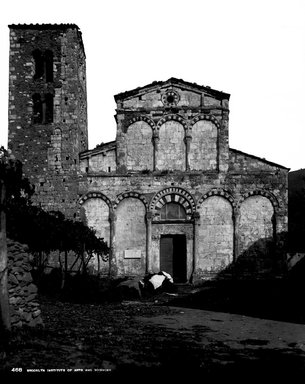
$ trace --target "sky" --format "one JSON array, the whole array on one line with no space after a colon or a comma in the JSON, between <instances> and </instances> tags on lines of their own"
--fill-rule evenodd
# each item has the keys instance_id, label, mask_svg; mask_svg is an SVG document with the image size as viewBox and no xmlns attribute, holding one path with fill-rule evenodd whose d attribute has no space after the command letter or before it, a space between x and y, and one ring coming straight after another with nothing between
<instances>
[{"instance_id":1,"label":"sky","mask_svg":"<svg viewBox=\"0 0 305 384\"><path fill-rule=\"evenodd\" d=\"M299 0L129 0L53 0L45 3L40 0L4 0L1 5L0 24L0 44L1 50L0 73L0 143L7 148L8 104L8 84L9 24L40 23L73 23L78 25L82 33L86 56L89 148L93 148L99 143L115 140L116 131L114 95L157 81L167 81L171 76L231 94L230 95L229 138L230 147L277 163L293 170L305 168L305 0Z\"/></svg>"}]
</instances>

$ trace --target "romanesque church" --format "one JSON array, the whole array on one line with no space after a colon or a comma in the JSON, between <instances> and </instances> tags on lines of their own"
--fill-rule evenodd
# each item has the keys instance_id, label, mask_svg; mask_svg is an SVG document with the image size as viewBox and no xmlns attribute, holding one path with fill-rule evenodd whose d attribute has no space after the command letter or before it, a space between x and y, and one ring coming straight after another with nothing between
<instances>
[{"instance_id":1,"label":"romanesque church","mask_svg":"<svg viewBox=\"0 0 305 384\"><path fill-rule=\"evenodd\" d=\"M35 186L34 203L49 211L61 210L68 218L86 221L110 246L109 262L103 264L102 273L114 276L143 276L149 272L166 271L172 275L176 283L194 282L199 280L230 276L238 271L243 277L280 276L284 273L285 256L281 249L281 235L287 231L287 190L288 168L229 147L229 94L204 86L174 78L153 83L115 95L116 106L115 117L117 125L116 140L88 149L86 81L86 58L80 30L75 24L54 24L31 25L10 25L9 120L8 147L23 164L24 173ZM105 129L101 120L101 132Z\"/></svg>"}]
</instances>

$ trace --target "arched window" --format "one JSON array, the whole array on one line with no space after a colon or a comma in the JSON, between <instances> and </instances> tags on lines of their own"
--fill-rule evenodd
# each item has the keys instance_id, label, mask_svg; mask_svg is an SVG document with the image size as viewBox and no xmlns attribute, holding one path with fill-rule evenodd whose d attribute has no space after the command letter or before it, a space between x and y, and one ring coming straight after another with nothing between
<instances>
[{"instance_id":1,"label":"arched window","mask_svg":"<svg viewBox=\"0 0 305 384\"><path fill-rule=\"evenodd\" d=\"M175 202L171 202L166 204L161 208L161 220L186 220L186 212L183 206Z\"/></svg>"},{"instance_id":2,"label":"arched window","mask_svg":"<svg viewBox=\"0 0 305 384\"><path fill-rule=\"evenodd\" d=\"M43 124L52 123L53 121L53 95L51 94L47 94L41 95L37 93L36 93L32 96L33 104L33 123L36 124Z\"/></svg>"},{"instance_id":3,"label":"arched window","mask_svg":"<svg viewBox=\"0 0 305 384\"><path fill-rule=\"evenodd\" d=\"M34 78L35 80L42 79L46 82L53 82L53 52L50 50L46 50L44 53L37 49L32 52L35 64L35 69Z\"/></svg>"}]
</instances>

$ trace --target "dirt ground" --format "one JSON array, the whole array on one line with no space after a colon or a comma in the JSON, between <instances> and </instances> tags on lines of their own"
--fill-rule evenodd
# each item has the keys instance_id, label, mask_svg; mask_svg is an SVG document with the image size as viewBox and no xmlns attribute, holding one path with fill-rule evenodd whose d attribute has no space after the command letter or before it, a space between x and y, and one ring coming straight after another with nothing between
<instances>
[{"instance_id":1,"label":"dirt ground","mask_svg":"<svg viewBox=\"0 0 305 384\"><path fill-rule=\"evenodd\" d=\"M284 321L276 311L270 311L270 302L259 305L249 297L248 306L236 299L230 299L222 292L211 293L207 288L196 289L190 288L187 292L163 293L145 300L126 300L109 303L76 303L60 301L43 296L40 299L44 324L43 328L14 331L6 357L1 362L0 375L18 376L46 376L93 375L105 378L131 377L145 383L147 377L164 374L189 378L199 375L205 379L228 378L262 378L305 377L305 327L304 322L288 316ZM288 311L286 307L281 311L282 315ZM210 301L215 307L211 308Z\"/></svg>"}]
</instances>

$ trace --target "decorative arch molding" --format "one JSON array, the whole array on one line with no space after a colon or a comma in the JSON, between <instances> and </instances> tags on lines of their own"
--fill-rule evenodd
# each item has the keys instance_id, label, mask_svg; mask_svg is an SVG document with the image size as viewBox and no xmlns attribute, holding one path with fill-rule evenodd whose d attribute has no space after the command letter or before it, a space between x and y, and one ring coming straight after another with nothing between
<instances>
[{"instance_id":1,"label":"decorative arch molding","mask_svg":"<svg viewBox=\"0 0 305 384\"><path fill-rule=\"evenodd\" d=\"M190 129L192 128L194 124L201 120L211 121L212 123L216 125L217 128L220 128L220 125L218 121L214 116L205 114L201 114L196 116L191 120L190 125Z\"/></svg>"},{"instance_id":2,"label":"decorative arch molding","mask_svg":"<svg viewBox=\"0 0 305 384\"><path fill-rule=\"evenodd\" d=\"M124 199L127 198L134 198L138 199L142 201L145 207L146 211L148 210L148 204L146 199L144 196L137 192L131 191L127 191L129 192L125 192L118 195L113 205L113 209L115 210L120 202Z\"/></svg>"},{"instance_id":3,"label":"decorative arch molding","mask_svg":"<svg viewBox=\"0 0 305 384\"><path fill-rule=\"evenodd\" d=\"M192 216L196 209L196 207L194 199L190 193L183 189L178 187L170 187L162 190L155 194L155 195L151 201L149 209L154 212L155 212L156 216L159 216L161 208L167 203L174 202L182 205L185 209L188 221L192 218Z\"/></svg>"},{"instance_id":4,"label":"decorative arch molding","mask_svg":"<svg viewBox=\"0 0 305 384\"><path fill-rule=\"evenodd\" d=\"M176 121L180 123L184 128L186 130L188 129L188 125L186 120L181 116L177 114L170 114L166 115L157 122L157 126L156 127L158 132L162 125L168 121Z\"/></svg>"},{"instance_id":5,"label":"decorative arch molding","mask_svg":"<svg viewBox=\"0 0 305 384\"><path fill-rule=\"evenodd\" d=\"M140 115L132 118L128 123L128 125L127 129L128 131L128 127L132 124L139 121L143 121L147 123L152 129L154 132L156 128L156 126L153 120L144 115Z\"/></svg>"},{"instance_id":6,"label":"decorative arch molding","mask_svg":"<svg viewBox=\"0 0 305 384\"><path fill-rule=\"evenodd\" d=\"M233 209L234 208L235 209L237 205L237 204L233 196L227 191L223 189L213 189L205 194L198 200L196 209L199 210L203 202L210 197L215 196L222 197L229 201Z\"/></svg>"},{"instance_id":7,"label":"decorative arch molding","mask_svg":"<svg viewBox=\"0 0 305 384\"><path fill-rule=\"evenodd\" d=\"M277 199L271 192L263 190L253 190L255 191L250 191L248 192L243 195L242 196L238 203L238 208L240 208L241 204L248 198L252 196L261 196L266 198L269 199L273 207L275 212L276 212L279 207L279 204Z\"/></svg>"},{"instance_id":8,"label":"decorative arch molding","mask_svg":"<svg viewBox=\"0 0 305 384\"><path fill-rule=\"evenodd\" d=\"M81 197L79 201L79 204L82 205L89 199L96 198L102 199L107 204L109 208L112 208L112 205L110 199L100 192L88 192L88 193Z\"/></svg>"}]
</instances>

